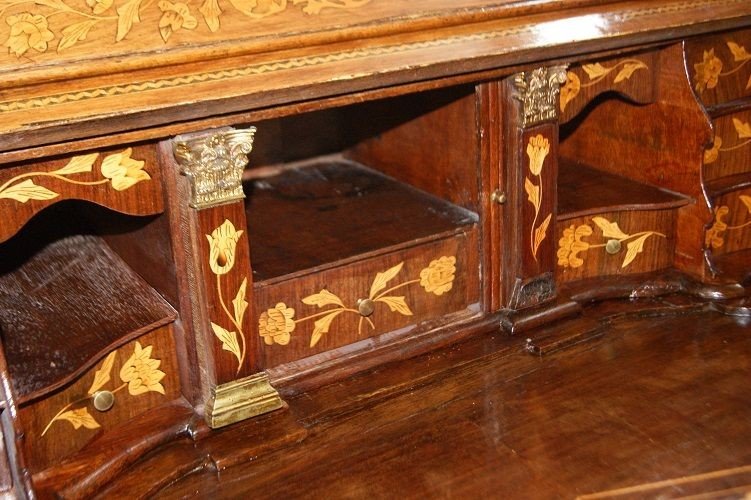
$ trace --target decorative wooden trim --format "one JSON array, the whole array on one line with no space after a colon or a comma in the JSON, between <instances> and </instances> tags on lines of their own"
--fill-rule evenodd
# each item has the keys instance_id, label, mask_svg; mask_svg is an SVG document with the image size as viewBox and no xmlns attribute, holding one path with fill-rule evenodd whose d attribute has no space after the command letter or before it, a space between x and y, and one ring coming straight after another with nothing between
<instances>
[{"instance_id":1,"label":"decorative wooden trim","mask_svg":"<svg viewBox=\"0 0 751 500\"><path fill-rule=\"evenodd\" d=\"M219 81L287 70L324 65L329 63L434 48L475 41L485 41L514 36L538 33L540 27L538 23L529 23L510 28L450 37L441 39L337 52L323 56L299 57L266 63L260 63L232 69L192 73L172 78L164 78L134 82L129 84L106 86L49 95L0 102L0 113L36 109L43 109L51 106L94 99L129 95L161 89L184 87L204 82ZM658 15L668 15L693 9L730 6L745 3L747 0L697 0L679 2L669 5L632 10L620 13L616 13L621 20L629 20ZM565 82L565 73L561 83Z\"/></svg>"},{"instance_id":2,"label":"decorative wooden trim","mask_svg":"<svg viewBox=\"0 0 751 500\"><path fill-rule=\"evenodd\" d=\"M207 424L214 429L221 427L282 408L285 404L275 389L271 386L268 376L264 371L248 377L217 386L212 391L212 398L206 403L205 416Z\"/></svg>"},{"instance_id":3,"label":"decorative wooden trim","mask_svg":"<svg viewBox=\"0 0 751 500\"><path fill-rule=\"evenodd\" d=\"M567 82L566 66L555 66L553 67L541 67L529 72L522 72L515 75L513 80L515 91L513 97L522 103L523 110L521 114L522 121L521 126L527 127L550 121L556 120L558 116L558 107L560 86Z\"/></svg>"},{"instance_id":4,"label":"decorative wooden trim","mask_svg":"<svg viewBox=\"0 0 751 500\"><path fill-rule=\"evenodd\" d=\"M645 70L649 71L649 66L644 62L637 58L622 59L611 66L606 66L599 62L584 64L581 67L589 80L583 84L580 78L574 71L567 71L565 85L561 86L560 93L559 107L562 114L565 110L567 105L577 97L582 89L594 86L603 81L617 69L620 68L613 79L612 84L616 85L620 83L628 81L635 72L639 70Z\"/></svg>"},{"instance_id":5,"label":"decorative wooden trim","mask_svg":"<svg viewBox=\"0 0 751 500\"><path fill-rule=\"evenodd\" d=\"M180 173L189 177L191 188L191 199L189 204L192 208L201 209L245 198L242 187L242 173L248 162L247 155L251 152L256 128L251 127L244 130L229 130L185 140L176 139L174 146L174 154L182 168Z\"/></svg>"}]
</instances>

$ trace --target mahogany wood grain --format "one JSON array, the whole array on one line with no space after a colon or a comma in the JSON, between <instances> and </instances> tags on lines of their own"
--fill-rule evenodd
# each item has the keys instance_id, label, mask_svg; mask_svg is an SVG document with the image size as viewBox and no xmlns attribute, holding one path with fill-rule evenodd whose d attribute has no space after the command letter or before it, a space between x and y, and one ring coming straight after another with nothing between
<instances>
[{"instance_id":1,"label":"mahogany wood grain","mask_svg":"<svg viewBox=\"0 0 751 500\"><path fill-rule=\"evenodd\" d=\"M477 221L477 215L382 175L356 163L336 158L312 159L309 163L281 170L277 175L256 178L245 185L248 232L251 241L254 281L268 281L298 272L331 265L374 251L382 252L395 245L410 245L419 240L429 239L442 234L459 233ZM476 184L476 178L462 179L467 184Z\"/></svg>"},{"instance_id":2,"label":"mahogany wood grain","mask_svg":"<svg viewBox=\"0 0 751 500\"><path fill-rule=\"evenodd\" d=\"M140 335L175 319L175 311L166 301L130 269L98 237L87 235L74 235L51 243L29 258L28 240L16 240L6 243L0 289L0 319L10 372L19 402L24 402L41 396L71 381L113 349ZM16 245L8 249L10 242Z\"/></svg>"},{"instance_id":3,"label":"mahogany wood grain","mask_svg":"<svg viewBox=\"0 0 751 500\"><path fill-rule=\"evenodd\" d=\"M303 442L217 474L209 471L192 475L161 491L160 498L178 498L188 494L224 499L251 494L263 498L299 495L341 497L408 495L418 497L454 496L571 497L749 465L749 436L748 409L742 394L751 344L741 321L699 309L679 315L664 315L676 306L670 298L623 303L607 312L594 310L592 316L562 322L529 335L532 343L578 335L580 339L540 357L526 354L527 339L488 335L425 356L401 362L289 399L290 411L310 432ZM691 491L710 491L697 482ZM634 313L621 315L627 307Z\"/></svg>"},{"instance_id":4,"label":"mahogany wood grain","mask_svg":"<svg viewBox=\"0 0 751 500\"><path fill-rule=\"evenodd\" d=\"M635 181L662 187L695 199L696 203L686 205L678 210L678 225L681 229L676 235L676 267L701 277L706 274L702 243L704 236L704 226L711 217L702 189L701 177L704 148L710 141L710 123L708 117L696 101L683 67L681 47L676 45L667 48L660 53L657 102L651 105L639 106L616 99L599 99L589 113L567 124L567 129L562 131L561 156L574 158L597 169L628 177Z\"/></svg>"}]
</instances>

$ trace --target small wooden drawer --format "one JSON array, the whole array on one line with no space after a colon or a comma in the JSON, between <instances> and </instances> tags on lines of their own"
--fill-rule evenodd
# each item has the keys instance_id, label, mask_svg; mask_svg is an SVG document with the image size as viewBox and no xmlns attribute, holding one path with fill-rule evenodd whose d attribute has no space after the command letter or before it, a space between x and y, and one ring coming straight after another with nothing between
<instances>
[{"instance_id":1,"label":"small wooden drawer","mask_svg":"<svg viewBox=\"0 0 751 500\"><path fill-rule=\"evenodd\" d=\"M110 352L100 361L73 382L51 395L24 405L19 411L25 434L25 457L32 473L40 472L78 451L103 434L117 428L127 428L127 422L136 416L180 397L179 377L172 326L167 324ZM131 429L131 435L139 434L139 429Z\"/></svg>"},{"instance_id":2,"label":"small wooden drawer","mask_svg":"<svg viewBox=\"0 0 751 500\"><path fill-rule=\"evenodd\" d=\"M288 169L276 177L255 180L246 189L250 194L247 210L253 271L256 283L254 296L257 332L261 338L263 366L269 368L327 351L464 310L479 301L479 257L477 251L477 220L475 214L349 161L318 161L304 167Z\"/></svg>"},{"instance_id":3,"label":"small wooden drawer","mask_svg":"<svg viewBox=\"0 0 751 500\"><path fill-rule=\"evenodd\" d=\"M704 153L704 178L709 188L710 193L721 190L723 186L735 184L745 179L751 180L751 109L716 117L714 121L715 134L712 146Z\"/></svg>"},{"instance_id":4,"label":"small wooden drawer","mask_svg":"<svg viewBox=\"0 0 751 500\"><path fill-rule=\"evenodd\" d=\"M691 82L696 94L705 105L710 107L729 102L747 98L751 96L751 86L749 82L751 78L751 30L740 30L719 35L703 37L686 42L686 51L685 56Z\"/></svg>"},{"instance_id":5,"label":"small wooden drawer","mask_svg":"<svg viewBox=\"0 0 751 500\"><path fill-rule=\"evenodd\" d=\"M668 268L672 265L674 250L675 211L667 208L662 210L643 210L611 212L559 220L556 274L559 282L575 281L580 279L601 276L640 273Z\"/></svg>"}]
</instances>

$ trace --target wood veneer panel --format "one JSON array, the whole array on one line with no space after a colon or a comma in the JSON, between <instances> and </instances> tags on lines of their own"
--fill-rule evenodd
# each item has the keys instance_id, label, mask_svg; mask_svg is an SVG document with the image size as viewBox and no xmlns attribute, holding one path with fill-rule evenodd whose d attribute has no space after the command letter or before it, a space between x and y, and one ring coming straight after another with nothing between
<instances>
[{"instance_id":1,"label":"wood veneer panel","mask_svg":"<svg viewBox=\"0 0 751 500\"><path fill-rule=\"evenodd\" d=\"M595 214L605 211L634 210L676 208L691 202L689 198L652 186L636 182L631 179L593 168L571 159L561 158L558 177L558 219L561 220Z\"/></svg>"},{"instance_id":2,"label":"wood veneer panel","mask_svg":"<svg viewBox=\"0 0 751 500\"><path fill-rule=\"evenodd\" d=\"M126 266L99 238L89 235L74 235L52 242L13 270L5 266L14 257L8 257L0 279L0 325L14 387L21 402L36 397L65 383L90 366L111 349L145 332L174 320L176 311L141 278Z\"/></svg>"},{"instance_id":3,"label":"wood veneer panel","mask_svg":"<svg viewBox=\"0 0 751 500\"><path fill-rule=\"evenodd\" d=\"M355 163L339 159L321 159L304 166L285 169L275 176L255 179L245 185L247 196L246 208L253 266L254 281L266 280L335 263L367 253L378 252L395 245L414 244L415 240L429 239L459 232L477 221L477 215L380 174Z\"/></svg>"}]
</instances>

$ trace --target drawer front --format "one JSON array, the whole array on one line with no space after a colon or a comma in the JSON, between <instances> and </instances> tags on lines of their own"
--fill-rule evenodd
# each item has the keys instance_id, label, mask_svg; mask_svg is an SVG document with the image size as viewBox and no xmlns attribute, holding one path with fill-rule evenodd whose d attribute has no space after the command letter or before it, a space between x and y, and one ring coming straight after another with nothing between
<instances>
[{"instance_id":1,"label":"drawer front","mask_svg":"<svg viewBox=\"0 0 751 500\"><path fill-rule=\"evenodd\" d=\"M666 268L672 266L675 243L674 239L675 215L674 210L661 210L616 212L569 219L558 222L558 232L556 276L559 282L573 281L589 277L641 273Z\"/></svg>"},{"instance_id":2,"label":"drawer front","mask_svg":"<svg viewBox=\"0 0 751 500\"><path fill-rule=\"evenodd\" d=\"M716 198L714 212L714 220L706 233L705 242L706 248L711 249L713 255L720 255L751 248L751 187L726 193Z\"/></svg>"},{"instance_id":3,"label":"drawer front","mask_svg":"<svg viewBox=\"0 0 751 500\"><path fill-rule=\"evenodd\" d=\"M751 109L717 117L714 121L715 134L713 143L710 149L706 150L704 157L704 175L705 181L712 181L741 174L751 174Z\"/></svg>"},{"instance_id":4,"label":"drawer front","mask_svg":"<svg viewBox=\"0 0 751 500\"><path fill-rule=\"evenodd\" d=\"M687 42L686 47L686 60L692 85L699 99L707 106L712 106L744 98L751 96L751 30L741 30L714 36L709 36Z\"/></svg>"},{"instance_id":5,"label":"drawer front","mask_svg":"<svg viewBox=\"0 0 751 500\"><path fill-rule=\"evenodd\" d=\"M26 460L32 472L39 472L80 450L88 443L104 433L127 424L128 420L150 409L180 397L179 375L175 351L172 327L168 325L153 331L111 352L94 367L69 386L49 397L29 404L21 408L20 417L25 433ZM106 408L108 393L114 396L114 402L109 410L100 411L97 407ZM137 438L138 429L127 430L133 438Z\"/></svg>"},{"instance_id":6,"label":"drawer front","mask_svg":"<svg viewBox=\"0 0 751 500\"><path fill-rule=\"evenodd\" d=\"M470 231L444 239L273 284L266 284L255 289L255 303L257 334L261 336L263 367L269 368L343 346L371 337L463 310L479 300L479 279L476 228L472 227Z\"/></svg>"}]
</instances>

